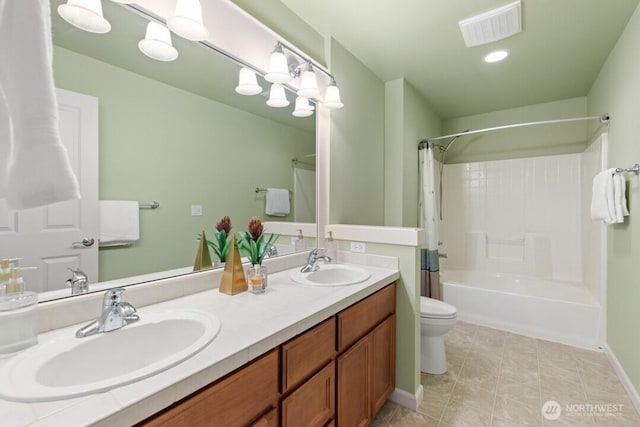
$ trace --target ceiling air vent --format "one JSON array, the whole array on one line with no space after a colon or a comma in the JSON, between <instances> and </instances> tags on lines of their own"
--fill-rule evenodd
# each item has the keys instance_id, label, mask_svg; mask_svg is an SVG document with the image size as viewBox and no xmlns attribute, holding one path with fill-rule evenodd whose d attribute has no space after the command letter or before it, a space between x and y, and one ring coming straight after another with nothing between
<instances>
[{"instance_id":1,"label":"ceiling air vent","mask_svg":"<svg viewBox=\"0 0 640 427\"><path fill-rule=\"evenodd\" d=\"M521 1L516 1L484 13L459 21L459 25L465 42L467 47L472 47L489 43L509 37L521 32Z\"/></svg>"}]
</instances>

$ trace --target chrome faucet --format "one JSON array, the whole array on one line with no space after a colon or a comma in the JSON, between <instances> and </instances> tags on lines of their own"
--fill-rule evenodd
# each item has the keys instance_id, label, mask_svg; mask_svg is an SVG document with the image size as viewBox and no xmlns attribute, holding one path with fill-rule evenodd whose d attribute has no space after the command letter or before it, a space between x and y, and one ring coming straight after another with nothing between
<instances>
[{"instance_id":1,"label":"chrome faucet","mask_svg":"<svg viewBox=\"0 0 640 427\"><path fill-rule=\"evenodd\" d=\"M319 268L318 262L322 261L326 263L331 262L331 258L325 255L319 256L319 249L316 248L311 251L309 255L307 260L307 264L299 270L303 273L309 273L307 272L317 271Z\"/></svg>"},{"instance_id":2,"label":"chrome faucet","mask_svg":"<svg viewBox=\"0 0 640 427\"><path fill-rule=\"evenodd\" d=\"M140 319L136 313L136 309L129 303L121 301L121 294L126 290L123 288L114 288L109 290L104 294L102 312L101 316L97 319L79 329L76 333L76 337L80 338L100 333L112 331L123 327Z\"/></svg>"},{"instance_id":3,"label":"chrome faucet","mask_svg":"<svg viewBox=\"0 0 640 427\"><path fill-rule=\"evenodd\" d=\"M74 295L86 293L89 291L89 285L88 276L82 270L74 268L68 268L72 273L72 277L66 281L67 286L71 287L71 294Z\"/></svg>"},{"instance_id":4,"label":"chrome faucet","mask_svg":"<svg viewBox=\"0 0 640 427\"><path fill-rule=\"evenodd\" d=\"M268 247L266 255L268 258L276 256L278 256L278 252L277 247L273 244L272 244Z\"/></svg>"}]
</instances>

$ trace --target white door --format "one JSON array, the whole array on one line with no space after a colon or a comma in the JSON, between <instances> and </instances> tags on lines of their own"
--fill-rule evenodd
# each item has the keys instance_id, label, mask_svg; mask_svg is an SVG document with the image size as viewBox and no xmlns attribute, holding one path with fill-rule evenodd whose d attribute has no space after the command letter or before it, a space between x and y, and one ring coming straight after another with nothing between
<instances>
[{"instance_id":1,"label":"white door","mask_svg":"<svg viewBox=\"0 0 640 427\"><path fill-rule=\"evenodd\" d=\"M4 200L0 201L0 258L21 258L20 266L38 266L36 271L24 271L23 275L27 290L40 292L65 288L67 280L71 275L67 268L74 267L80 268L88 275L90 282L97 282L98 275L98 98L59 89L57 93L59 108L60 129L62 140L68 151L71 165L79 181L80 187L81 199L53 204L45 207L18 211L8 210Z\"/></svg>"}]
</instances>

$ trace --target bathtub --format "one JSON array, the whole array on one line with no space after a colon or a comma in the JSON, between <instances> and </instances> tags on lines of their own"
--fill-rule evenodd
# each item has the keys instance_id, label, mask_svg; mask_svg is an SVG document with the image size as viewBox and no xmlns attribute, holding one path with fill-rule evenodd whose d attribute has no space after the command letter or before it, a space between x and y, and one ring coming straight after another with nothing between
<instances>
[{"instance_id":1,"label":"bathtub","mask_svg":"<svg viewBox=\"0 0 640 427\"><path fill-rule=\"evenodd\" d=\"M555 281L511 275L495 274L476 271L456 270L441 270L440 277L443 284L444 301L457 307L458 320L586 348L596 349L603 343L602 307L583 284Z\"/></svg>"}]
</instances>

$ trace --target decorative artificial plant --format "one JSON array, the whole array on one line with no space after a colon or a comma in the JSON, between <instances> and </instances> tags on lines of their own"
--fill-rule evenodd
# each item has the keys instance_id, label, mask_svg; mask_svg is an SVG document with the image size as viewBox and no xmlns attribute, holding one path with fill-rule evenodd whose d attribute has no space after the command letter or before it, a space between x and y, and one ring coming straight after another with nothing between
<instances>
[{"instance_id":1,"label":"decorative artificial plant","mask_svg":"<svg viewBox=\"0 0 640 427\"><path fill-rule=\"evenodd\" d=\"M238 247L248 258L252 265L260 265L262 262L270 247L271 247L280 235L271 234L267 239L263 233L263 223L256 217L252 217L248 225L248 231L239 231L240 238L238 242Z\"/></svg>"},{"instance_id":2,"label":"decorative artificial plant","mask_svg":"<svg viewBox=\"0 0 640 427\"><path fill-rule=\"evenodd\" d=\"M224 216L216 225L216 231L214 234L213 240L207 240L207 244L212 248L215 254L221 262L226 262L227 257L231 246L232 240L230 237L231 227L231 221L229 216Z\"/></svg>"}]
</instances>

